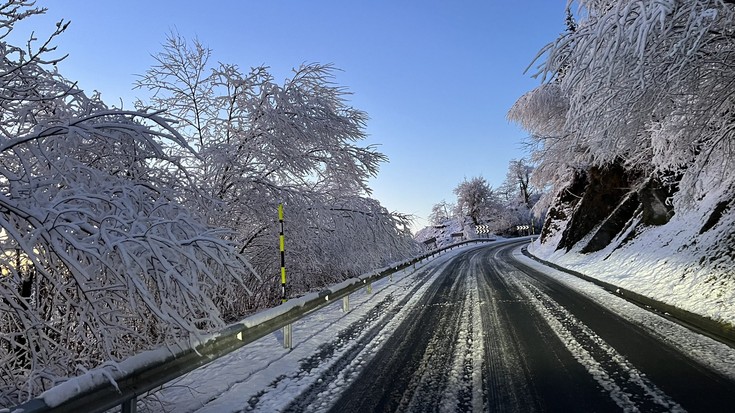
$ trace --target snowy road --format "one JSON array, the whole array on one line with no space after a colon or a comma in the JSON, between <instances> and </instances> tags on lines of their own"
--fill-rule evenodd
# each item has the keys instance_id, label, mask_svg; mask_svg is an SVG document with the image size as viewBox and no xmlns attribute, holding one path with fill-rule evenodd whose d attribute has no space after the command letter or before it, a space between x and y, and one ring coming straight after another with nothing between
<instances>
[{"instance_id":1,"label":"snowy road","mask_svg":"<svg viewBox=\"0 0 735 413\"><path fill-rule=\"evenodd\" d=\"M209 412L230 411L324 411L341 412L396 411L419 412L442 411L730 411L735 404L735 351L641 309L576 278L544 268L519 254L518 243L473 247L450 253L422 267L375 286L374 293L352 296L353 310L345 315L335 308L312 315L295 326L295 345L292 351L279 350L276 334L187 377L160 393L148 409Z\"/></svg>"}]
</instances>

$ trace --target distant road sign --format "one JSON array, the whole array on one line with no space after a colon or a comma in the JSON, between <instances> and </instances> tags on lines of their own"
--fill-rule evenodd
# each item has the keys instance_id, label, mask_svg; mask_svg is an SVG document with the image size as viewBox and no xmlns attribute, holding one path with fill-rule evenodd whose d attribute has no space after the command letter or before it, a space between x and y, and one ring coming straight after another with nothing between
<instances>
[{"instance_id":1,"label":"distant road sign","mask_svg":"<svg viewBox=\"0 0 735 413\"><path fill-rule=\"evenodd\" d=\"M492 232L490 226L488 225L480 225L476 226L476 233L479 234L488 234Z\"/></svg>"}]
</instances>

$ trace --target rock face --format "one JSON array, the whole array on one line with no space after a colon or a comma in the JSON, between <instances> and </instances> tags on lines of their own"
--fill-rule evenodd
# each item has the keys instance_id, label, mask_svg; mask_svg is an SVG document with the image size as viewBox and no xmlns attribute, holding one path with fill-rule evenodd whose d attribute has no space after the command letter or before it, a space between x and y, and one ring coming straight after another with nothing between
<instances>
[{"instance_id":1,"label":"rock face","mask_svg":"<svg viewBox=\"0 0 735 413\"><path fill-rule=\"evenodd\" d=\"M558 231L564 230L569 219L582 196L588 184L586 173L580 171L575 176L571 184L562 191L560 195L551 207L547 213L541 233L540 238L541 242L545 244L552 235Z\"/></svg>"},{"instance_id":2,"label":"rock face","mask_svg":"<svg viewBox=\"0 0 735 413\"><path fill-rule=\"evenodd\" d=\"M717 204L705 223L700 230L699 233L701 235L708 231L716 225L718 224L723 215L723 213L729 209L730 202L722 201Z\"/></svg>"},{"instance_id":3,"label":"rock face","mask_svg":"<svg viewBox=\"0 0 735 413\"><path fill-rule=\"evenodd\" d=\"M647 225L663 225L669 222L674 213L673 207L667 201L673 194L673 190L662 185L658 180L650 179L638 192L642 207L642 222Z\"/></svg>"},{"instance_id":4,"label":"rock face","mask_svg":"<svg viewBox=\"0 0 735 413\"><path fill-rule=\"evenodd\" d=\"M578 242L590 233L612 213L630 191L631 177L621 166L614 164L606 168L591 168L587 173L587 184L584 190L582 197L575 207L574 212L557 248L563 248L568 251Z\"/></svg>"},{"instance_id":5,"label":"rock face","mask_svg":"<svg viewBox=\"0 0 735 413\"><path fill-rule=\"evenodd\" d=\"M635 191L629 191L614 209L603 220L581 251L583 253L595 252L603 249L609 245L615 238L623 234L633 223L633 218L639 214L641 210L641 205L640 198Z\"/></svg>"},{"instance_id":6,"label":"rock face","mask_svg":"<svg viewBox=\"0 0 735 413\"><path fill-rule=\"evenodd\" d=\"M637 225L662 225L668 222L673 215L673 208L666 201L672 194L658 181L627 170L621 164L616 163L600 168L592 168L585 172L578 173L573 182L562 193L550 209L541 236L542 243L554 232L564 230L556 247L568 251L578 243L584 242L579 252L587 253L601 250L631 231Z\"/></svg>"}]
</instances>

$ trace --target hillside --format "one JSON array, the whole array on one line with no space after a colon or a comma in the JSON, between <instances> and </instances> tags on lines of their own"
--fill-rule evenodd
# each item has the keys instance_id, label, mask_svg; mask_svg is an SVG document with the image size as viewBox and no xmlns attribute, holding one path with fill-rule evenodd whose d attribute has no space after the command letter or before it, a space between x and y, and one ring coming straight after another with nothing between
<instances>
[{"instance_id":1,"label":"hillside","mask_svg":"<svg viewBox=\"0 0 735 413\"><path fill-rule=\"evenodd\" d=\"M676 192L668 206L652 189L651 181L638 178L627 180L618 172L609 169L569 184L567 196L558 197L549 212L542 236L529 247L529 251L536 256L671 305L730 324L735 324L735 280L731 269L735 266L733 251L735 243L735 215L731 213L732 189L729 185L708 185L710 190L702 194L694 204L675 202L681 199Z\"/></svg>"},{"instance_id":2,"label":"hillside","mask_svg":"<svg viewBox=\"0 0 735 413\"><path fill-rule=\"evenodd\" d=\"M538 256L664 302L721 321L735 324L735 280L732 270L735 259L735 236L733 206L735 199L735 166L731 155L735 137L735 95L731 92L735 79L735 1L645 2L617 0L608 2L580 1L577 8L567 5L566 31L545 47L537 57L538 76L544 80L540 86L517 99L507 117L528 131L536 185L549 189L543 203L549 206L544 231L530 250Z\"/></svg>"},{"instance_id":3,"label":"hillside","mask_svg":"<svg viewBox=\"0 0 735 413\"><path fill-rule=\"evenodd\" d=\"M425 227L417 232L414 237L415 240L430 249L443 247L455 242L478 238L470 219L465 217L464 223L458 219L453 218L443 221L442 224Z\"/></svg>"}]
</instances>

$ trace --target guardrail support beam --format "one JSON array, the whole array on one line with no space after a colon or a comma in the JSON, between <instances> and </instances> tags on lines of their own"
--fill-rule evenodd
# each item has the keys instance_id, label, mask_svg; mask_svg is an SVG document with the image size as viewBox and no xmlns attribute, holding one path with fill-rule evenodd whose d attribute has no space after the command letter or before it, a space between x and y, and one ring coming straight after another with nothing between
<instances>
[{"instance_id":1,"label":"guardrail support beam","mask_svg":"<svg viewBox=\"0 0 735 413\"><path fill-rule=\"evenodd\" d=\"M122 403L121 408L121 413L137 413L137 399L138 398L134 397L132 398L127 400Z\"/></svg>"},{"instance_id":2,"label":"guardrail support beam","mask_svg":"<svg viewBox=\"0 0 735 413\"><path fill-rule=\"evenodd\" d=\"M282 332L283 330L283 347L286 349L292 349L292 334L293 336L292 324L287 324L289 325L284 326Z\"/></svg>"}]
</instances>

